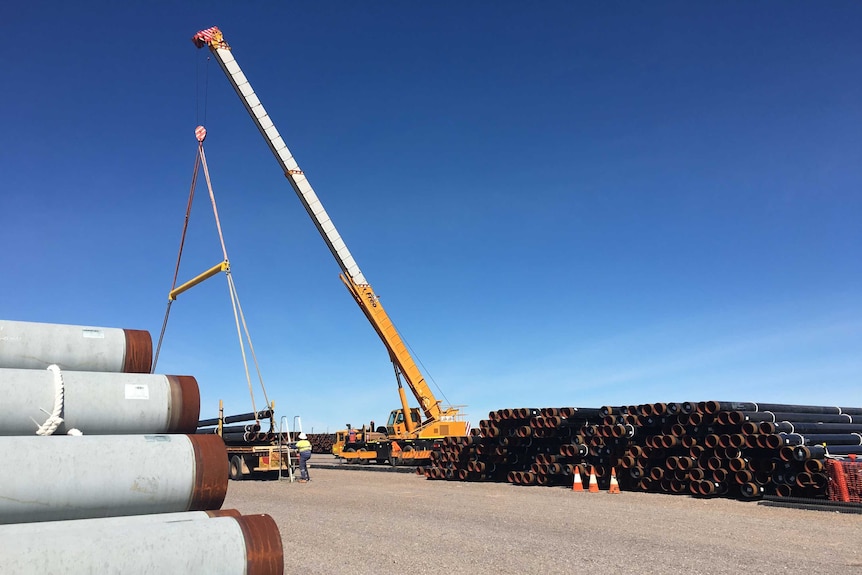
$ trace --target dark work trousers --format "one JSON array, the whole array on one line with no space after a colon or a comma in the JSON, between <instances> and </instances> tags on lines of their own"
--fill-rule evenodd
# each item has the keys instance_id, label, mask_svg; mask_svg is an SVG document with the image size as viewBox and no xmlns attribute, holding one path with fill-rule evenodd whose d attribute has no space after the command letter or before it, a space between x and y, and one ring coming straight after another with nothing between
<instances>
[{"instance_id":1,"label":"dark work trousers","mask_svg":"<svg viewBox=\"0 0 862 575\"><path fill-rule=\"evenodd\" d=\"M300 479L306 480L310 479L308 472L307 463L310 458L312 453L309 449L308 451L304 451L299 454Z\"/></svg>"}]
</instances>

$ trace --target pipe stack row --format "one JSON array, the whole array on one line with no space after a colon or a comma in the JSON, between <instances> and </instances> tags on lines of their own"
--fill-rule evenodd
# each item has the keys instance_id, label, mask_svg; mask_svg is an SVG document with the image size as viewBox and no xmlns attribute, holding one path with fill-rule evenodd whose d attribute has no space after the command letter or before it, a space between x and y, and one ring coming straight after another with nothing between
<instances>
[{"instance_id":1,"label":"pipe stack row","mask_svg":"<svg viewBox=\"0 0 862 575\"><path fill-rule=\"evenodd\" d=\"M312 452L320 454L331 454L335 439L335 434L320 434L308 433L308 439L312 445Z\"/></svg>"},{"instance_id":2,"label":"pipe stack row","mask_svg":"<svg viewBox=\"0 0 862 575\"><path fill-rule=\"evenodd\" d=\"M234 415L224 416L222 420L221 436L226 444L232 446L248 446L271 445L278 443L281 435L281 440L286 443L288 438L286 433L280 434L274 431L273 410L268 408L264 410ZM219 431L219 417L198 421L196 434L207 435L217 435ZM260 421L270 419L269 431L262 431Z\"/></svg>"},{"instance_id":3,"label":"pipe stack row","mask_svg":"<svg viewBox=\"0 0 862 575\"><path fill-rule=\"evenodd\" d=\"M248 445L252 446L265 445L273 445L295 441L297 433L275 432L272 420L273 411L269 409L261 411L223 417L222 438L227 445ZM335 439L334 434L320 434L308 433L307 437L311 444L314 453L330 453ZM198 421L195 434L218 434L219 418L212 418ZM263 431L259 420L270 418L270 431Z\"/></svg>"},{"instance_id":4,"label":"pipe stack row","mask_svg":"<svg viewBox=\"0 0 862 575\"><path fill-rule=\"evenodd\" d=\"M276 523L268 515L242 516L235 510L221 510L228 482L226 449L220 437L194 434L199 414L199 388L194 377L149 374L153 342L145 331L0 320L0 459L0 564L7 573L147 572L212 573L216 572L283 573L283 550Z\"/></svg>"},{"instance_id":5,"label":"pipe stack row","mask_svg":"<svg viewBox=\"0 0 862 575\"><path fill-rule=\"evenodd\" d=\"M622 490L734 497L747 499L770 495L785 497L828 498L830 477L825 460L862 455L862 408L708 401L592 408L523 408L494 410L467 438L447 437L432 455L432 465L416 470L430 479L508 482L519 485L572 485L577 474L587 486L592 474L605 490L614 471Z\"/></svg>"}]
</instances>

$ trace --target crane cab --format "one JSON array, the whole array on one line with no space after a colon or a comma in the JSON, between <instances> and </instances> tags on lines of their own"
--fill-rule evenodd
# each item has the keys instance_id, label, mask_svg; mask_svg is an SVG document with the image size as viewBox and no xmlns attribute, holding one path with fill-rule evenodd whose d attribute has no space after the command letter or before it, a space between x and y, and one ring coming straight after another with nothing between
<instances>
[{"instance_id":1,"label":"crane cab","mask_svg":"<svg viewBox=\"0 0 862 575\"><path fill-rule=\"evenodd\" d=\"M403 409L396 409L391 411L389 418L386 425L386 432L389 437L406 437L408 432ZM418 429L421 425L421 416L419 408L410 408L410 416L413 423L413 428Z\"/></svg>"}]
</instances>

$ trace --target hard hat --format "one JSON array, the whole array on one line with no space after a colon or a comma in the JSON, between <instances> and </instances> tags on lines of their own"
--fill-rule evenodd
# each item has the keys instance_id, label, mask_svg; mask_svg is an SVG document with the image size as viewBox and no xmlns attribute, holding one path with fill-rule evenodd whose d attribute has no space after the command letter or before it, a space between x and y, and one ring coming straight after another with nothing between
<instances>
[{"instance_id":1,"label":"hard hat","mask_svg":"<svg viewBox=\"0 0 862 575\"><path fill-rule=\"evenodd\" d=\"M300 433L298 437L299 437L299 439L303 440L307 439L307 435L304 433Z\"/></svg>"}]
</instances>

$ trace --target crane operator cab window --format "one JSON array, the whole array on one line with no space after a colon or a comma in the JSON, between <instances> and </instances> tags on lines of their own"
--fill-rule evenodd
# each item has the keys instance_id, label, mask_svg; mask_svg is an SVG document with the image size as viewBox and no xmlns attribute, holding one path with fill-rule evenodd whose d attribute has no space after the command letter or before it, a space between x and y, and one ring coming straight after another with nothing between
<instances>
[{"instance_id":1,"label":"crane operator cab window","mask_svg":"<svg viewBox=\"0 0 862 575\"><path fill-rule=\"evenodd\" d=\"M387 427L392 427L396 422L403 422L403 413L399 411L392 411L387 422Z\"/></svg>"},{"instance_id":2,"label":"crane operator cab window","mask_svg":"<svg viewBox=\"0 0 862 575\"><path fill-rule=\"evenodd\" d=\"M387 424L387 432L391 434L396 432L396 428L400 430L396 433L403 433L406 429L404 411L399 409L400 410L393 410L390 414ZM420 424L420 415L417 409L411 409L410 415L413 423L417 426Z\"/></svg>"},{"instance_id":3,"label":"crane operator cab window","mask_svg":"<svg viewBox=\"0 0 862 575\"><path fill-rule=\"evenodd\" d=\"M396 410L391 412L389 418L387 422L387 426L391 426L395 424L403 424L405 419L404 414L402 410ZM420 418L417 410L411 410L411 418L413 422L417 424L420 423Z\"/></svg>"}]
</instances>

